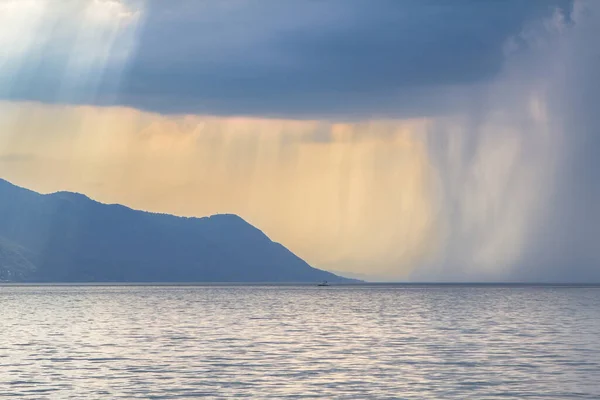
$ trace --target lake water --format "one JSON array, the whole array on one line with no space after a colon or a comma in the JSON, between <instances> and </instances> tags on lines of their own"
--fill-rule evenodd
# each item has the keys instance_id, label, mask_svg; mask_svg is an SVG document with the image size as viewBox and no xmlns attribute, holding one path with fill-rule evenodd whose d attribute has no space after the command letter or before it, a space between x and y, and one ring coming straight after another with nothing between
<instances>
[{"instance_id":1,"label":"lake water","mask_svg":"<svg viewBox=\"0 0 600 400\"><path fill-rule=\"evenodd\" d=\"M0 286L0 397L109 399L114 398L191 398L203 396L225 398L470 399L521 398L536 399L600 399L600 287L391 286L357 287L259 286L201 286L193 287L153 286Z\"/></svg>"}]
</instances>

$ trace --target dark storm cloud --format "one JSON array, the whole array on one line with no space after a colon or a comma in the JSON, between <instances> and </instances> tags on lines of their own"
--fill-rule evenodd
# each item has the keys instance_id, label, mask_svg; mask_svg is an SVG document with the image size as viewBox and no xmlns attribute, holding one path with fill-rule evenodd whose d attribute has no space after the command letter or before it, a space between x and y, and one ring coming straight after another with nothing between
<instances>
[{"instance_id":1,"label":"dark storm cloud","mask_svg":"<svg viewBox=\"0 0 600 400\"><path fill-rule=\"evenodd\" d=\"M116 103L164 113L184 113L245 114L306 117L337 115L409 115L440 112L460 100L461 91L438 93L440 87L459 88L488 81L502 68L503 49L507 39L518 34L529 21L548 16L559 7L568 14L572 1L562 0L445 1L441 0L343 0L286 2L275 0L249 1L170 1L148 0L145 7L145 22L140 32L137 52L128 71L121 81L118 96L106 96L100 87L95 101L102 104ZM30 76L26 76L13 97L51 101L53 80L40 78L32 85Z\"/></svg>"},{"instance_id":2,"label":"dark storm cloud","mask_svg":"<svg viewBox=\"0 0 600 400\"><path fill-rule=\"evenodd\" d=\"M211 4L197 7L197 2L182 1L168 4L153 2L149 3L148 18L137 57L125 86L123 101L132 105L163 112L208 112L222 114L244 113L270 115L320 116L329 114L420 113L423 108L444 109L452 99L434 95L438 87L479 83L494 76L502 66L504 44L508 37L518 34L528 20L548 15L559 6L567 8L569 2L527 1L397 1L336 0L332 1L291 2L272 1L231 3L227 6Z\"/></svg>"}]
</instances>

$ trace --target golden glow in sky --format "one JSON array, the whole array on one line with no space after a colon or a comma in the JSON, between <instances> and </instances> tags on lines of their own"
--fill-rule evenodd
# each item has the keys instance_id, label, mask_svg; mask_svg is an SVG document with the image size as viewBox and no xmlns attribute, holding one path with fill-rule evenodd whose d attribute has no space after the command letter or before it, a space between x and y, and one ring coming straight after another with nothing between
<instances>
[{"instance_id":1,"label":"golden glow in sky","mask_svg":"<svg viewBox=\"0 0 600 400\"><path fill-rule=\"evenodd\" d=\"M347 123L191 116L167 117L124 108L104 108L5 103L2 107L4 117L0 119L0 132L19 132L19 135L0 135L0 164L4 177L22 185L44 192L67 190L82 192L102 202L118 202L140 209L191 216L201 216L219 213L237 213L261 229L274 240L281 242L315 265L360 273L368 264L369 272L378 275L402 275L433 246L434 203L432 174L424 139L428 122L424 120Z\"/></svg>"}]
</instances>

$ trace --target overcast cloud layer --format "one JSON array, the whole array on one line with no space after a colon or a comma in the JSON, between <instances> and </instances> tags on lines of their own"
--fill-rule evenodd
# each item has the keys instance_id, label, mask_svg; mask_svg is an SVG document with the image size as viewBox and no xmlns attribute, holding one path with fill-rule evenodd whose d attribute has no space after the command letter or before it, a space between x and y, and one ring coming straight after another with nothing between
<instances>
[{"instance_id":1,"label":"overcast cloud layer","mask_svg":"<svg viewBox=\"0 0 600 400\"><path fill-rule=\"evenodd\" d=\"M558 8L568 15L572 4L569 0L442 1L420 0L342 0L287 2L272 0L195 1L191 0L100 1L109 5L105 21L84 21L89 9L86 2L43 0L35 3L46 5L34 34L47 36L36 51L36 57L29 57L10 78L18 83L3 92L4 98L76 103L118 104L163 113L196 113L299 117L303 118L428 115L449 111L466 100L465 86L484 84L498 73L503 66L507 40L518 35L527 24L550 16ZM84 52L91 43L79 40L82 35L77 29L97 31L95 37L114 36L107 59L103 60L92 91L88 82L75 79L83 72L62 74L76 53ZM68 95L64 94L65 81L70 83Z\"/></svg>"}]
</instances>

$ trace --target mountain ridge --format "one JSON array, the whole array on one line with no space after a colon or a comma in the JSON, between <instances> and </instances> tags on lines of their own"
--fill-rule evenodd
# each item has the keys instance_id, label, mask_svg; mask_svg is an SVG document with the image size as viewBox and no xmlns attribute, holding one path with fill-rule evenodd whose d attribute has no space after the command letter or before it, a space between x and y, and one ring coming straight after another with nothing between
<instances>
[{"instance_id":1,"label":"mountain ridge","mask_svg":"<svg viewBox=\"0 0 600 400\"><path fill-rule=\"evenodd\" d=\"M14 281L60 282L311 282L325 280L336 282L350 282L354 281L311 266L281 244L273 241L259 229L235 214L219 214L203 217L187 217L137 210L118 204L104 204L79 193L61 192L41 194L0 179L0 243L9 243L0 248L0 271L4 271L0 279L7 280L6 276L17 276ZM18 248L29 255L22 259L13 252ZM9 266L11 260L22 260L20 268ZM10 268L21 272L15 275L7 274ZM23 268L28 265L27 259L35 268Z\"/></svg>"}]
</instances>

